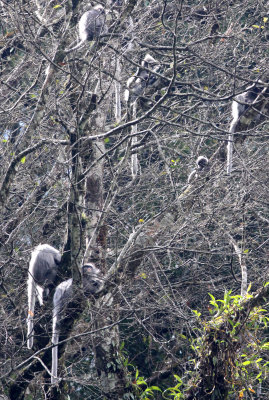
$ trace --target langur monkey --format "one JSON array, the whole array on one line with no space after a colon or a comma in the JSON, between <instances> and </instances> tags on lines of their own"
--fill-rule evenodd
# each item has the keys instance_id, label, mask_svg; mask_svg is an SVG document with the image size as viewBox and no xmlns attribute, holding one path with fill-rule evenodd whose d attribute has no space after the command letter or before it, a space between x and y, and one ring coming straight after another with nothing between
<instances>
[{"instance_id":1,"label":"langur monkey","mask_svg":"<svg viewBox=\"0 0 269 400\"><path fill-rule=\"evenodd\" d=\"M190 174L188 178L188 183L191 183L194 179L198 178L200 174L206 170L208 170L209 162L207 157L203 156L199 156L196 161L196 167Z\"/></svg>"},{"instance_id":2,"label":"langur monkey","mask_svg":"<svg viewBox=\"0 0 269 400\"><path fill-rule=\"evenodd\" d=\"M32 253L28 273L28 307L27 330L27 345L28 349L31 349L33 345L33 339L34 333L33 328L34 324L33 322L36 297L42 307L44 298L47 298L51 288L55 281L59 264L61 260L61 255L59 251L53 247L47 244L41 244L36 247Z\"/></svg>"},{"instance_id":3,"label":"langur monkey","mask_svg":"<svg viewBox=\"0 0 269 400\"><path fill-rule=\"evenodd\" d=\"M70 49L65 51L68 53L78 49L87 41L91 41L99 37L103 33L107 33L106 19L105 8L101 5L96 5L91 9L85 12L81 17L78 24L79 35L80 41L77 45Z\"/></svg>"},{"instance_id":4,"label":"langur monkey","mask_svg":"<svg viewBox=\"0 0 269 400\"><path fill-rule=\"evenodd\" d=\"M53 315L52 338L52 343L54 346L52 349L52 362L51 379L51 383L54 384L57 382L58 356L58 345L61 325L61 321L64 317L65 305L69 303L72 299L73 293L72 278L59 284L56 289L53 299ZM102 279L97 278L101 271L93 265L95 264L89 263L82 266L82 271L83 291L86 296L89 296L98 292L102 289L103 285Z\"/></svg>"},{"instance_id":5,"label":"langur monkey","mask_svg":"<svg viewBox=\"0 0 269 400\"><path fill-rule=\"evenodd\" d=\"M125 91L124 97L126 102L130 101L131 102L135 101L139 96L143 95L144 91L145 91L146 87L153 86L158 81L158 76L154 75L154 72L158 72L160 65L158 61L153 58L150 54L146 54L142 62L141 63L141 67L138 67L136 74L128 79L126 84L127 88ZM145 68L152 70L152 73L144 69Z\"/></svg>"},{"instance_id":6,"label":"langur monkey","mask_svg":"<svg viewBox=\"0 0 269 400\"><path fill-rule=\"evenodd\" d=\"M153 87L159 79L154 73L160 69L160 65L158 61L153 58L150 54L146 54L144 58L141 63L141 67L137 68L136 74L128 79L126 84L127 88L124 94L124 98L127 104L127 109L129 108L130 116L133 120L137 118L137 110L138 106L137 99L144 94L146 87ZM139 169L139 162L137 153L131 154L131 166L132 178L135 179L138 173ZM133 125L131 129L132 137L132 145L134 146L137 142L137 136L135 135L137 132L137 125ZM144 69L146 68L152 70L153 72Z\"/></svg>"},{"instance_id":7,"label":"langur monkey","mask_svg":"<svg viewBox=\"0 0 269 400\"><path fill-rule=\"evenodd\" d=\"M250 106L250 105L254 104L256 99L263 91L265 89L264 86L260 85L260 81L258 81L257 85L256 83L248 87L245 92L244 92L240 94L235 97L232 103L232 115L233 119L231 123L230 129L230 133L235 133L237 124L242 116Z\"/></svg>"},{"instance_id":8,"label":"langur monkey","mask_svg":"<svg viewBox=\"0 0 269 400\"><path fill-rule=\"evenodd\" d=\"M227 172L228 176L231 173L232 169L233 143L234 137L234 133L236 133L236 129L240 119L249 108L251 105L255 104L255 102L262 93L267 89L263 86L261 81L259 81L246 88L246 91L240 94L235 97L232 103L232 115L233 119L230 126L228 139L227 150ZM242 135L241 140L243 141L245 137Z\"/></svg>"}]
</instances>

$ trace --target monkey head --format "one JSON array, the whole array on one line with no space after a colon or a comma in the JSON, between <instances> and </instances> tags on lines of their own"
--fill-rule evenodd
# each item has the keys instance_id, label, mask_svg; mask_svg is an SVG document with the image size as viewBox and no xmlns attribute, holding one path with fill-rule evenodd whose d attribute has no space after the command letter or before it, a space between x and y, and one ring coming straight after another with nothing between
<instances>
[{"instance_id":1,"label":"monkey head","mask_svg":"<svg viewBox=\"0 0 269 400\"><path fill-rule=\"evenodd\" d=\"M102 288L103 286L103 281L97 276L100 274L100 270L98 268L97 269L93 263L87 263L82 266L83 286L84 291L86 295L98 293Z\"/></svg>"},{"instance_id":2,"label":"monkey head","mask_svg":"<svg viewBox=\"0 0 269 400\"><path fill-rule=\"evenodd\" d=\"M208 158L204 156L199 156L196 161L197 166L199 170L202 170L208 163Z\"/></svg>"}]
</instances>

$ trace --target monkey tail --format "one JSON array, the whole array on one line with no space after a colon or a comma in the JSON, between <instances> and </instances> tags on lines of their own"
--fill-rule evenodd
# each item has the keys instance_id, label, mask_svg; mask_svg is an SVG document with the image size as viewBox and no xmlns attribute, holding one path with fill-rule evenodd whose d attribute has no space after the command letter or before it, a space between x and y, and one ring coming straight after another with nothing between
<instances>
[{"instance_id":1,"label":"monkey tail","mask_svg":"<svg viewBox=\"0 0 269 400\"><path fill-rule=\"evenodd\" d=\"M33 327L34 329L33 318L33 311L29 310L28 309L27 327L27 348L30 349L33 347L33 340L34 334Z\"/></svg>"},{"instance_id":2,"label":"monkey tail","mask_svg":"<svg viewBox=\"0 0 269 400\"><path fill-rule=\"evenodd\" d=\"M52 349L52 362L51 379L51 384L53 384L57 383L57 378L58 360L58 345L55 345Z\"/></svg>"},{"instance_id":3,"label":"monkey tail","mask_svg":"<svg viewBox=\"0 0 269 400\"><path fill-rule=\"evenodd\" d=\"M230 175L232 171L233 157L233 149L234 133L236 129L236 121L232 121L230 128L228 137L227 150L227 175Z\"/></svg>"},{"instance_id":4,"label":"monkey tail","mask_svg":"<svg viewBox=\"0 0 269 400\"><path fill-rule=\"evenodd\" d=\"M137 152L136 150L132 150L135 152L131 155L131 167L132 179L135 179L138 174L139 168L139 164ZM132 137L132 146L134 146L137 142L137 136L133 136L136 132L137 134L137 123L136 125L132 125L131 129ZM135 102L131 105L132 113L132 118L135 119L136 119L137 115L137 102L135 99Z\"/></svg>"},{"instance_id":5,"label":"monkey tail","mask_svg":"<svg viewBox=\"0 0 269 400\"><path fill-rule=\"evenodd\" d=\"M51 380L51 384L53 384L57 383L58 378L57 380L58 361L58 349L59 335L59 331L58 331L56 326L57 322L57 316L56 314L53 318L53 324L52 339L52 343L54 346L52 349L52 361Z\"/></svg>"},{"instance_id":6,"label":"monkey tail","mask_svg":"<svg viewBox=\"0 0 269 400\"><path fill-rule=\"evenodd\" d=\"M33 345L34 329L34 319L33 321L34 315L36 296L36 294L35 289L36 291L35 283L31 275L29 273L28 284L28 306L27 327L27 345L28 349L31 349Z\"/></svg>"}]
</instances>

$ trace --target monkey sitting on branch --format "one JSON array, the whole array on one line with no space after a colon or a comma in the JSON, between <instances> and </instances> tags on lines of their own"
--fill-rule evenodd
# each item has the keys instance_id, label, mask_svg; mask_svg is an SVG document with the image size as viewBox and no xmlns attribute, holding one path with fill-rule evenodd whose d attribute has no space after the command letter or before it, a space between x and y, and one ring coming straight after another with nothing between
<instances>
[{"instance_id":1,"label":"monkey sitting on branch","mask_svg":"<svg viewBox=\"0 0 269 400\"><path fill-rule=\"evenodd\" d=\"M200 176L203 175L209 171L209 162L207 157L203 156L199 156L196 161L196 168L192 171L188 177L188 185Z\"/></svg>"},{"instance_id":2,"label":"monkey sitting on branch","mask_svg":"<svg viewBox=\"0 0 269 400\"><path fill-rule=\"evenodd\" d=\"M148 101L143 96L146 90L150 88L154 90L155 86L156 88L160 82L160 78L153 73L159 71L160 65L158 61L153 58L150 54L146 54L144 58L141 63L141 66L137 68L135 75L129 78L126 84L127 88L124 93L124 98L126 102L127 108L127 115L132 119L137 119L138 104L142 109L147 105ZM134 180L138 174L139 170L139 162L137 152L131 155L131 166L132 176ZM133 125L131 129L132 137L132 145L135 145L137 142L137 136L134 135L137 131L137 125Z\"/></svg>"},{"instance_id":3,"label":"monkey sitting on branch","mask_svg":"<svg viewBox=\"0 0 269 400\"><path fill-rule=\"evenodd\" d=\"M56 278L59 265L61 261L61 255L59 251L53 247L47 244L40 244L33 250L31 258L28 273L28 307L27 330L27 345L28 349L31 349L33 345L34 327L34 315L36 296L41 306L43 305L43 300L47 298Z\"/></svg>"},{"instance_id":4,"label":"monkey sitting on branch","mask_svg":"<svg viewBox=\"0 0 269 400\"><path fill-rule=\"evenodd\" d=\"M52 359L51 382L53 384L57 383L58 355L58 346L60 333L61 323L65 315L65 308L68 303L72 300L73 294L73 282L72 278L65 281L58 285L55 291L53 299L53 315L52 338L52 343L54 346L52 349ZM98 293L102 289L103 285L102 281L99 277L100 271L93 263L89 263L82 266L82 273L83 291L86 296Z\"/></svg>"},{"instance_id":5,"label":"monkey sitting on branch","mask_svg":"<svg viewBox=\"0 0 269 400\"><path fill-rule=\"evenodd\" d=\"M264 114L269 113L269 103L268 98L269 88L265 86L262 81L259 81L246 88L246 91L236 96L232 103L232 115L233 119L230 125L227 148L227 174L229 175L232 171L233 145L234 140L239 143L243 143L247 135L235 135L235 133L246 130L253 125L259 124L265 118L261 115Z\"/></svg>"},{"instance_id":6,"label":"monkey sitting on branch","mask_svg":"<svg viewBox=\"0 0 269 400\"><path fill-rule=\"evenodd\" d=\"M101 5L96 5L91 9L85 12L81 17L78 24L79 36L80 40L77 45L70 49L66 50L66 53L69 53L80 48L87 41L91 41L99 38L101 34L107 33L106 18L105 8Z\"/></svg>"},{"instance_id":7,"label":"monkey sitting on branch","mask_svg":"<svg viewBox=\"0 0 269 400\"><path fill-rule=\"evenodd\" d=\"M158 85L160 78L153 73L160 70L160 63L149 54L146 54L144 58L141 63L141 67L138 67L136 72L134 76L133 76L128 79L126 84L127 88L125 91L124 96L126 102L131 104L144 94L146 88L159 86Z\"/></svg>"}]
</instances>

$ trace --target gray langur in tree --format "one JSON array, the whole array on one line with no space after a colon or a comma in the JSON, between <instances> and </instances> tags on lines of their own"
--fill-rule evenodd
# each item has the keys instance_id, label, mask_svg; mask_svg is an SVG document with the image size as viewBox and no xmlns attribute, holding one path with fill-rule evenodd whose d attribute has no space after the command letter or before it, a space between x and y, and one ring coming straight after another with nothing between
<instances>
[{"instance_id":1,"label":"gray langur in tree","mask_svg":"<svg viewBox=\"0 0 269 400\"><path fill-rule=\"evenodd\" d=\"M232 115L233 119L231 123L229 132L231 133L235 133L237 125L242 115L248 110L251 105L255 104L255 100L256 101L258 96L265 90L265 88L261 83L263 82L259 81L258 82L253 84L247 88L246 87L246 91L240 94L235 97L232 103Z\"/></svg>"},{"instance_id":2,"label":"gray langur in tree","mask_svg":"<svg viewBox=\"0 0 269 400\"><path fill-rule=\"evenodd\" d=\"M136 74L128 79L126 84L127 88L124 93L124 98L127 104L127 113L132 119L136 119L137 115L137 106L138 98L144 94L146 88L158 86L159 78L154 72L158 72L160 68L159 62L153 58L150 54L146 54L144 58L141 63L141 67L137 68ZM133 180L137 176L139 169L139 164L137 152L131 155L131 168ZM131 129L132 137L132 147L137 143L137 136L134 135L137 133L137 125L133 125ZM141 98L140 106L143 107L143 103ZM146 70L145 68L150 69Z\"/></svg>"},{"instance_id":3,"label":"gray langur in tree","mask_svg":"<svg viewBox=\"0 0 269 400\"><path fill-rule=\"evenodd\" d=\"M105 8L101 5L96 5L91 9L85 12L81 17L78 24L79 35L80 41L77 45L70 49L65 51L68 53L78 49L87 41L91 41L99 37L103 33L107 33L106 18Z\"/></svg>"},{"instance_id":4,"label":"gray langur in tree","mask_svg":"<svg viewBox=\"0 0 269 400\"><path fill-rule=\"evenodd\" d=\"M153 58L150 54L146 54L144 58L141 63L141 67L138 67L136 74L128 79L126 84L127 88L125 91L124 96L126 102L134 102L138 97L143 95L144 92L147 87L154 87L159 79L159 77L153 73L158 72L160 68L159 62ZM152 71L145 70L145 68L146 68Z\"/></svg>"},{"instance_id":5,"label":"gray langur in tree","mask_svg":"<svg viewBox=\"0 0 269 400\"><path fill-rule=\"evenodd\" d=\"M53 315L52 338L52 343L54 346L52 349L52 359L51 382L54 385L57 381L58 359L58 347L60 332L61 325L61 321L65 315L65 306L72 300L73 292L73 282L72 278L59 284L56 288L53 299ZM93 265L95 264L89 263L82 266L82 273L83 291L86 296L90 296L91 294L95 294L101 290L103 286L103 281L99 278L100 270Z\"/></svg>"},{"instance_id":6,"label":"gray langur in tree","mask_svg":"<svg viewBox=\"0 0 269 400\"><path fill-rule=\"evenodd\" d=\"M242 116L244 119L244 115L253 104L254 106L257 99L262 93L268 89L263 86L261 81L259 81L246 88L246 91L240 94L235 97L232 103L232 115L233 119L230 126L228 139L227 150L227 174L230 174L232 170L233 146L234 133L236 133L238 125ZM237 140L243 142L245 138L245 135L241 135ZM257 119L257 123L261 114L257 113L254 118Z\"/></svg>"},{"instance_id":7,"label":"gray langur in tree","mask_svg":"<svg viewBox=\"0 0 269 400\"><path fill-rule=\"evenodd\" d=\"M196 161L196 167L190 174L188 178L188 183L191 183L193 180L198 178L202 173L207 172L208 172L209 162L207 157L203 156L199 156Z\"/></svg>"},{"instance_id":8,"label":"gray langur in tree","mask_svg":"<svg viewBox=\"0 0 269 400\"><path fill-rule=\"evenodd\" d=\"M47 244L41 244L36 247L32 253L28 273L28 307L27 330L27 345L28 349L31 349L33 345L33 340L34 332L33 328L34 324L33 322L36 298L37 296L40 305L43 305L43 299L46 299L55 281L59 265L61 261L61 255L59 251L53 247Z\"/></svg>"}]
</instances>

